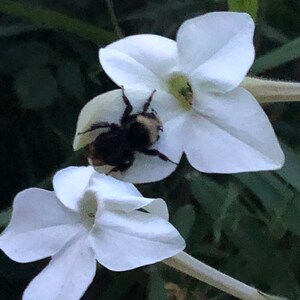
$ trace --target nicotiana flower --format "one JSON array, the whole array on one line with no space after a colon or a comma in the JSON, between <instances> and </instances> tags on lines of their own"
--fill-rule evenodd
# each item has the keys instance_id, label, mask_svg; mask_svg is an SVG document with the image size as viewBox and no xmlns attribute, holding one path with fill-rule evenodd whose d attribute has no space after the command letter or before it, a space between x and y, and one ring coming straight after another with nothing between
<instances>
[{"instance_id":1,"label":"nicotiana flower","mask_svg":"<svg viewBox=\"0 0 300 300\"><path fill-rule=\"evenodd\" d=\"M67 299L74 300L79 299L92 281L96 271L96 261L107 268L114 271L123 271L154 263L175 255L185 247L185 242L178 232L168 221L168 211L165 202L161 199L154 199L144 198L133 185L119 181L109 176L103 175L95 172L92 167L70 167L58 172L53 179L54 192L44 190L36 188L30 188L19 193L14 200L12 217L8 226L0 238L0 248L13 260L24 263L33 261L52 256L50 263L41 273L34 278L24 292L23 299L38 300Z\"/></svg>"},{"instance_id":2,"label":"nicotiana flower","mask_svg":"<svg viewBox=\"0 0 300 300\"><path fill-rule=\"evenodd\" d=\"M153 108L163 120L163 126L168 129L161 135L175 145L173 160L178 161L183 151L192 166L203 172L226 173L277 169L283 165L284 156L268 118L253 96L240 85L254 60L254 49L253 44L254 22L247 13L219 12L203 15L184 22L178 30L176 42L164 37L148 34L134 35L115 42L100 50L100 61L104 70L116 84L121 85L126 89L140 91L141 98L145 98L145 92L150 93L155 89L157 92L154 98L165 103ZM119 105L109 108L115 101L102 103L102 98L119 97L119 91L93 100L93 106L100 120L109 112L122 110ZM163 178L167 174L158 170L156 180ZM131 101L134 106L139 105L138 98L133 96ZM81 141L75 141L75 148L82 146ZM97 99L102 109L96 108ZM168 109L168 118L164 117Z\"/></svg>"}]
</instances>

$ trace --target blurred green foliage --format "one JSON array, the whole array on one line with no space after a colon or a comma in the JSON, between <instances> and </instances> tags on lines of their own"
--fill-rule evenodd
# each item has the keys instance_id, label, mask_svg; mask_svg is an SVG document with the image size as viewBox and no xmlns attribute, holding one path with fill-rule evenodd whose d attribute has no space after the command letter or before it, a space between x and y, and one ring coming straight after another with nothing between
<instances>
[{"instance_id":1,"label":"blurred green foliage","mask_svg":"<svg viewBox=\"0 0 300 300\"><path fill-rule=\"evenodd\" d=\"M4 0L0 0L0 64L1 115L0 119L1 179L0 225L4 227L8 220L13 197L19 191L32 185L51 189L51 175L62 166L86 164L86 159L82 153L73 153L71 146L78 114L82 106L91 98L116 87L100 69L98 58L98 47L116 39L117 34L104 0L25 0L14 3ZM280 171L232 175L213 175L201 174L190 167L184 158L176 172L162 182L138 186L146 196L162 197L168 202L171 220L187 240L187 251L197 258L265 292L285 296L292 300L300 298L300 103L267 105L265 108L282 143L286 156L286 166ZM300 1L294 0L268 0L261 0L257 13L255 42L257 51L257 59L252 69L252 74L279 79L300 81ZM83 299L104 300L139 299L160 300L171 299L224 300L233 298L171 269L164 265L159 264L122 273L114 273L99 267L96 278ZM184 20L211 11L228 9L227 2L222 0L114 0L115 13L120 27L125 35L141 33L154 33L174 38L178 27ZM28 283L45 265L47 261L28 264L16 264L1 253L0 262L0 299L21 299L22 292ZM249 9L239 5L244 1L228 1L233 10ZM167 283L173 283L173 292L164 288Z\"/></svg>"},{"instance_id":2,"label":"blurred green foliage","mask_svg":"<svg viewBox=\"0 0 300 300\"><path fill-rule=\"evenodd\" d=\"M259 0L228 0L228 8L230 11L245 12L249 13L255 21L256 19L259 6Z\"/></svg>"}]
</instances>

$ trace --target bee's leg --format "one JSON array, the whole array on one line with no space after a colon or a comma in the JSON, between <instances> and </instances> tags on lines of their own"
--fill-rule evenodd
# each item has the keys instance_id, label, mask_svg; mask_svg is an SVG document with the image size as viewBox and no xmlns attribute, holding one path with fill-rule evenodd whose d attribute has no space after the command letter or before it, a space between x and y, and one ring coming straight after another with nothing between
<instances>
[{"instance_id":1,"label":"bee's leg","mask_svg":"<svg viewBox=\"0 0 300 300\"><path fill-rule=\"evenodd\" d=\"M153 91L145 103L143 107L143 113L146 113L148 109L153 98L154 92L155 94L156 90L153 90ZM152 111L154 111L153 108Z\"/></svg>"},{"instance_id":2,"label":"bee's leg","mask_svg":"<svg viewBox=\"0 0 300 300\"><path fill-rule=\"evenodd\" d=\"M101 128L110 128L112 129L120 127L117 124L105 122L97 122L93 124L90 127L90 128L83 132L79 132L78 135L81 135L95 130Z\"/></svg>"},{"instance_id":3,"label":"bee's leg","mask_svg":"<svg viewBox=\"0 0 300 300\"><path fill-rule=\"evenodd\" d=\"M143 150L139 150L139 152L141 152L147 155L152 156L157 156L164 161L168 161L177 165L179 164L169 159L167 156L160 152L156 149L145 149Z\"/></svg>"},{"instance_id":4,"label":"bee's leg","mask_svg":"<svg viewBox=\"0 0 300 300\"><path fill-rule=\"evenodd\" d=\"M123 124L125 120L129 117L131 112L132 112L133 108L129 100L125 94L125 91L123 86L121 86L122 92L122 97L124 102L126 106L125 110L121 119L121 123Z\"/></svg>"}]
</instances>

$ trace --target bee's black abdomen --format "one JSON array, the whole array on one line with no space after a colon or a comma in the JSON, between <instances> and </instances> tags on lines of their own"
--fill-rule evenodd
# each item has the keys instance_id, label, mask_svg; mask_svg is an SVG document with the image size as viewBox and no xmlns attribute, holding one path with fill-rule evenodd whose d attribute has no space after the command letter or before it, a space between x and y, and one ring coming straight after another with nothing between
<instances>
[{"instance_id":1,"label":"bee's black abdomen","mask_svg":"<svg viewBox=\"0 0 300 300\"><path fill-rule=\"evenodd\" d=\"M143 124L136 122L135 122L131 124L129 129L128 130L127 137L128 141L132 146L133 150L138 150L146 148L150 146L151 144L149 133L147 129Z\"/></svg>"},{"instance_id":2,"label":"bee's black abdomen","mask_svg":"<svg viewBox=\"0 0 300 300\"><path fill-rule=\"evenodd\" d=\"M123 115L120 120L120 124L103 122L99 122L92 125L89 130L82 133L86 133L99 128L107 128L109 131L99 134L95 141L92 142L89 147L90 151L90 157L91 161L94 166L110 165L112 168L108 174L111 172L124 171L131 167L135 159L135 151L152 156L157 156L164 161L170 161L165 155L152 147L159 138L159 132L162 131L162 124L155 111L152 108L151 112L147 112L149 108L154 92L152 93L145 103L141 112L135 114L131 114L133 108L125 94L123 88L123 99L126 106Z\"/></svg>"},{"instance_id":3,"label":"bee's black abdomen","mask_svg":"<svg viewBox=\"0 0 300 300\"><path fill-rule=\"evenodd\" d=\"M105 164L115 166L122 170L127 168L128 164L131 165L134 160L134 153L129 146L125 136L121 130L117 130L117 132L111 131L113 132L108 132L100 134L94 142L93 145L93 149L92 158L101 161Z\"/></svg>"}]
</instances>

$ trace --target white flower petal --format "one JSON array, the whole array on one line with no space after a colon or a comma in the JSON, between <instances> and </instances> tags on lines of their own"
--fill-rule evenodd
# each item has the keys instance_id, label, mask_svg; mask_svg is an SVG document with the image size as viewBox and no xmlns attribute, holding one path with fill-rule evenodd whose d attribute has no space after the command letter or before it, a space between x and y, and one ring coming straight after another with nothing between
<instances>
[{"instance_id":1,"label":"white flower petal","mask_svg":"<svg viewBox=\"0 0 300 300\"><path fill-rule=\"evenodd\" d=\"M95 172L91 180L90 186L90 190L93 191L99 201L100 209L99 209L96 217L101 217L101 205L104 201L105 205L105 209L122 211L127 213L138 209L142 208L165 219L168 219L168 211L166 203L162 199L144 198L142 195L133 184L121 181L116 179L111 176L100 174Z\"/></svg>"},{"instance_id":2,"label":"white flower petal","mask_svg":"<svg viewBox=\"0 0 300 300\"><path fill-rule=\"evenodd\" d=\"M115 271L123 271L154 263L175 255L185 248L185 243L183 239L175 228L167 221L159 217L146 213L135 211L130 213L112 212L105 212L98 221L100 222L94 228L89 238L91 245L95 251L97 260L108 269Z\"/></svg>"},{"instance_id":3,"label":"white flower petal","mask_svg":"<svg viewBox=\"0 0 300 300\"><path fill-rule=\"evenodd\" d=\"M205 95L195 103L196 108L198 112L192 112L186 127L186 144L185 151L188 159L192 166L201 171L212 173L233 173L249 171L271 170L280 168L283 164L284 160L284 156L276 137L273 129L265 113L252 95L242 88L238 88L224 95L225 94L217 94Z\"/></svg>"},{"instance_id":4,"label":"white flower petal","mask_svg":"<svg viewBox=\"0 0 300 300\"><path fill-rule=\"evenodd\" d=\"M148 34L141 34L127 37L109 45L104 49L100 50L99 55L100 61L104 69L111 79L120 85L124 85L127 88L145 87L149 89L159 88L163 83L158 82L156 83L157 80L162 80L170 74L177 63L177 49L175 41L160 36ZM149 81L142 82L146 75ZM107 50L114 50L119 52L105 51ZM130 58L125 58L124 54ZM156 86L153 85L155 82Z\"/></svg>"},{"instance_id":5,"label":"white flower petal","mask_svg":"<svg viewBox=\"0 0 300 300\"><path fill-rule=\"evenodd\" d=\"M79 226L71 225L61 225L59 226L54 226L50 228L46 228L38 229L28 232L18 233L20 234L9 233L4 235L0 242L1 248L5 253L8 256L13 260L21 263L25 263L34 261L42 259L53 255L58 252L61 248L81 230L84 228L79 228Z\"/></svg>"},{"instance_id":6,"label":"white flower petal","mask_svg":"<svg viewBox=\"0 0 300 300\"><path fill-rule=\"evenodd\" d=\"M167 90L166 84L155 74L148 69L142 64L138 62L131 57L119 51L103 48L105 49L100 49L100 58L102 66L105 71L116 84L120 86L123 85L127 89L137 89L146 90L150 91L154 89Z\"/></svg>"},{"instance_id":7,"label":"white flower petal","mask_svg":"<svg viewBox=\"0 0 300 300\"><path fill-rule=\"evenodd\" d=\"M141 193L140 193L134 185L130 183L120 181L110 176L102 174L95 172L91 178L90 187L91 190L94 190L99 198L108 199L114 199L122 197L142 197Z\"/></svg>"},{"instance_id":8,"label":"white flower petal","mask_svg":"<svg viewBox=\"0 0 300 300\"><path fill-rule=\"evenodd\" d=\"M34 278L26 289L23 295L23 300L37 300L41 299L46 300L79 300L82 296L94 278L96 271L96 263L95 256L91 249L88 246L85 239L80 239L66 246L64 249L54 256L48 266L39 274Z\"/></svg>"},{"instance_id":9,"label":"white flower petal","mask_svg":"<svg viewBox=\"0 0 300 300\"><path fill-rule=\"evenodd\" d=\"M155 198L132 197L127 196L127 197L123 196L118 198L112 199L105 199L105 209L113 211L121 211L127 213L131 212L135 210L141 209L141 208L152 214L156 215L167 220L169 217L167 205L163 199ZM100 209L96 218L101 218L101 209Z\"/></svg>"},{"instance_id":10,"label":"white flower petal","mask_svg":"<svg viewBox=\"0 0 300 300\"><path fill-rule=\"evenodd\" d=\"M184 142L184 133L182 124L184 123L185 114L175 118L163 124L164 131L160 135L160 139L150 148L156 149L174 162L165 161L157 156L150 156L142 153L136 152L135 160L130 168L123 172L113 172L111 175L121 180L138 184L139 183L154 182L165 178L171 174L176 168L179 162L183 152ZM96 170L102 171L101 167Z\"/></svg>"},{"instance_id":11,"label":"white flower petal","mask_svg":"<svg viewBox=\"0 0 300 300\"><path fill-rule=\"evenodd\" d=\"M135 160L130 168L125 171L121 172L111 172L110 174L114 177L118 179L126 182L130 182L135 184L139 184L153 182L161 180L169 176L173 172L176 170L177 164L166 161L162 161L159 157L150 156L137 152L136 152L135 156ZM102 166L104 167L95 167L96 171L100 172L104 172L106 173L110 171L112 167Z\"/></svg>"},{"instance_id":12,"label":"white flower petal","mask_svg":"<svg viewBox=\"0 0 300 300\"><path fill-rule=\"evenodd\" d=\"M254 60L254 48L253 44L254 22L248 14L231 12L214 12L188 20L181 25L177 35L177 43L178 47L180 64L182 69L185 73L189 74L190 82L193 89L197 86L203 90L211 92L226 92L235 88L240 84L247 73Z\"/></svg>"},{"instance_id":13,"label":"white flower petal","mask_svg":"<svg viewBox=\"0 0 300 300\"><path fill-rule=\"evenodd\" d=\"M142 208L151 214L156 215L166 220L169 220L169 215L168 208L166 202L162 199L157 198L159 199L143 198L147 201L144 202L148 201L149 203Z\"/></svg>"},{"instance_id":14,"label":"white flower petal","mask_svg":"<svg viewBox=\"0 0 300 300\"><path fill-rule=\"evenodd\" d=\"M53 180L53 185L55 192L57 196L64 205L71 209L76 210L78 209L78 203L83 195L84 191L87 186L92 174L94 171L92 167L69 167L59 171L54 175Z\"/></svg>"},{"instance_id":15,"label":"white flower petal","mask_svg":"<svg viewBox=\"0 0 300 300\"><path fill-rule=\"evenodd\" d=\"M85 134L78 135L78 133L83 132L90 128L91 125L98 122L105 122L118 124L123 114L126 107L123 100L121 90L114 90L98 96L93 99L84 106L80 113L78 120L76 132L74 139L73 146L74 150L77 150L93 142L101 132L107 131L109 129L98 129ZM164 123L180 114L183 111L171 95L162 91L156 91L153 97L150 108L153 108L158 114L159 119ZM126 88L125 93L133 107L132 114L141 112L144 104L151 94L149 91L133 90L127 90Z\"/></svg>"},{"instance_id":16,"label":"white flower petal","mask_svg":"<svg viewBox=\"0 0 300 300\"><path fill-rule=\"evenodd\" d=\"M14 201L12 217L8 226L0 238L0 248L12 259L19 262L28 262L38 260L53 255L58 251L73 237L82 229L77 225L78 219L74 213L63 206L56 197L54 192L50 192L40 189L32 188L19 193L16 197Z\"/></svg>"}]
</instances>

